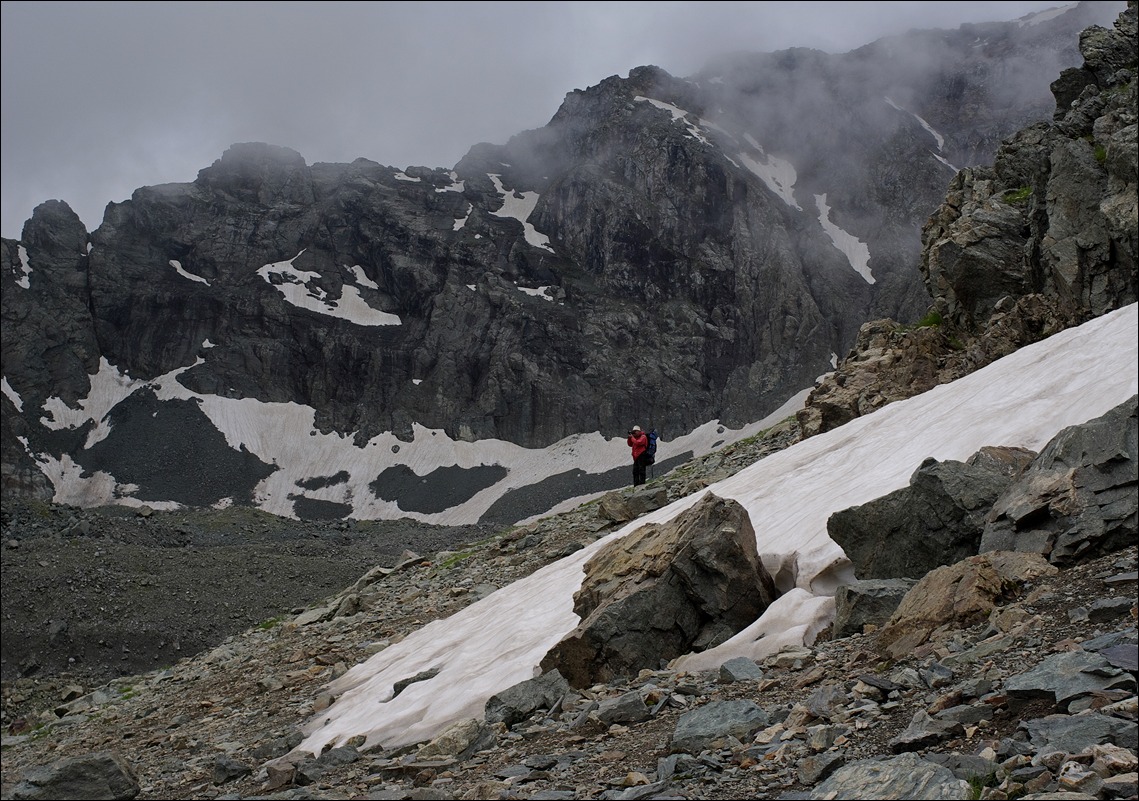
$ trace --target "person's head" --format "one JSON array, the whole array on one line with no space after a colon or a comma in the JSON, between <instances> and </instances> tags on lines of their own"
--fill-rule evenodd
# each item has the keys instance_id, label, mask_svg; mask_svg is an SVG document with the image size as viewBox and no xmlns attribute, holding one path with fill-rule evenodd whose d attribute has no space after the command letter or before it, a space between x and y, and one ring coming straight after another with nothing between
<instances>
[{"instance_id":1,"label":"person's head","mask_svg":"<svg viewBox=\"0 0 1139 801\"><path fill-rule=\"evenodd\" d=\"M643 431L639 425L634 425L632 428L632 432L635 434L639 434Z\"/></svg>"}]
</instances>

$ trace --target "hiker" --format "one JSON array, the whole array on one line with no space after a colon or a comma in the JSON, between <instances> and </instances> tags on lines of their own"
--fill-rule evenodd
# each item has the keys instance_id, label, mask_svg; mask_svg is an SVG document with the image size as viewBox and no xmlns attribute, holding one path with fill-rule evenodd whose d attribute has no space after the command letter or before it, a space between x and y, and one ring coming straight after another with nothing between
<instances>
[{"instance_id":1,"label":"hiker","mask_svg":"<svg viewBox=\"0 0 1139 801\"><path fill-rule=\"evenodd\" d=\"M631 447L633 462L633 486L644 484L646 480L646 468L648 463L645 457L649 442L648 438L639 425L634 425L627 438L627 444Z\"/></svg>"}]
</instances>

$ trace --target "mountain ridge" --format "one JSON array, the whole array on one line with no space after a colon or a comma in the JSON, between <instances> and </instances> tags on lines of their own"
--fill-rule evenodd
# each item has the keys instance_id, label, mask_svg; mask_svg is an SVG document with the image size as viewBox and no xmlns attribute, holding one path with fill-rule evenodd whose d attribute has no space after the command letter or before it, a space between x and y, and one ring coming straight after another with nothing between
<instances>
[{"instance_id":1,"label":"mountain ridge","mask_svg":"<svg viewBox=\"0 0 1139 801\"><path fill-rule=\"evenodd\" d=\"M907 97L877 98L883 83L838 78L857 59L864 78L876 69L904 82L907 72L869 52L830 57L822 78L800 76L795 58L753 87L754 71L736 67L739 79L694 84L647 66L570 93L549 125L497 145L477 145L453 168L384 168L368 160L308 166L295 150L251 143L235 145L191 183L140 188L127 202L109 205L102 225L89 235L64 203L50 202L35 211L19 243L4 239L0 254L4 304L4 489L81 505L249 504L308 519L417 516L413 501L386 492L407 469L438 484L463 464L450 453L420 458L443 436L455 445L498 440L536 451L575 436L596 435L610 443L601 463L571 459L536 474L506 462L507 481L560 477L567 498L626 461L619 437L635 419L654 426L671 442L713 421L738 436L830 369L874 311L916 320L930 302L913 267L920 252L916 224L940 202L950 170L924 115L946 98L932 96L930 109L899 110ZM989 50L973 47L967 32L949 40L963 62L987 74L1015 41L1049 61L1071 51L1077 22L1102 9L1084 4L1038 24L983 28ZM811 105L782 132L762 111L790 93L810 96L802 82L825 86L826 108L844 110L838 125L817 125L821 111ZM948 144L996 135L979 123L986 112L1008 114L1007 104L962 77L974 106L964 128L939 134ZM279 403L313 414L289 437L323 446L286 453L277 447ZM93 396L108 383L133 389L109 407ZM1041 79L1025 106L1046 117L1047 86ZM168 446L161 452L140 453L158 425ZM203 482L211 463L233 465L221 483ZM705 453L719 433L675 451ZM472 490L491 474L469 473ZM729 102L748 95L754 111Z\"/></svg>"},{"instance_id":2,"label":"mountain ridge","mask_svg":"<svg viewBox=\"0 0 1139 801\"><path fill-rule=\"evenodd\" d=\"M937 318L914 328L882 320L863 326L864 340L815 391L804 412L850 387L845 423L799 415L747 443L737 443L674 471L639 493L617 493L567 516L540 521L493 540L372 571L336 597L288 621L228 641L211 653L145 677L142 700L122 681L58 707L65 721L95 704L102 719L50 726L41 752L34 738L10 740L5 750L5 792L23 798L56 788L52 771L23 771L19 786L10 773L52 759L54 769L94 772L96 765L66 759L143 735L148 745L138 753L145 774L132 792L180 797L217 796L227 783L239 793L307 797L637 797L877 797L999 797L1077 789L1100 799L1134 795L1135 725L1134 548L1059 570L1031 544L1023 552L973 557L928 573L899 609L945 598L934 574L999 589L979 618L913 619L929 639L898 650L867 627L858 635L791 647L747 664L723 663L717 671L645 670L635 678L564 692L506 721L459 721L432 743L385 749L361 733L306 754L290 723L304 719L310 736L352 701L334 692L360 680L344 659L346 638L366 656L377 622L394 636L373 658L401 659L403 634L424 635L423 616L445 628L451 602L480 604L478 581L492 571L497 581L570 556L582 543L653 508L719 483L759 456L797 446L823 447L853 431L872 431L877 409L886 418L932 404L955 387L926 376L938 388L928 393L912 381L891 382L891 375L916 371L906 347L936 368L968 374L960 388L1001 367L1002 348L1017 365L1126 318L1131 329L1109 340L1127 345L1110 379L1131 392L1129 423L1111 425L1131 450L1112 454L1122 485L1094 487L1119 496L1114 513L1134 532L1134 262L1117 246L1115 261L1084 260L1088 273L1055 271L1040 281L1013 282L1010 296L941 294ZM1040 262L1040 241L1068 218L1059 183L1097 163L1109 177L1094 183L1108 200L1134 183L1135 71L1135 3L1108 37L1094 30L1080 38L1089 64L1063 86L1082 85L1075 105L1057 110L1053 140L1030 130L1026 140L1087 155L1084 160L1054 160L1022 207L1002 199L1025 140L1014 139L989 173L979 169L960 178L976 204L957 204L952 193L931 226L950 233L930 238L925 252L976 231L995 207L1005 220L1029 218L1026 254ZM1030 539L1041 534L1041 516L1060 524L1085 511L1044 495L1009 506ZM458 689L430 671L408 676L391 690L446 706ZM1050 673L1079 663L1107 682L1052 689ZM703 713L728 713L731 727L681 742L681 731ZM1017 252L1017 240L997 235L971 242L976 264L994 264L989 254ZM1047 381L1095 391L1101 372L1051 370ZM944 286L967 287L969 271L931 263L932 273L944 268ZM1111 216L1128 207L1109 201L1096 207L1111 240ZM1120 289L1104 293L1095 271L1108 263ZM1130 54L1130 68L1104 70L1114 52ZM1066 428L1056 439L1079 444L1081 437ZM1054 412L1042 397L1024 409ZM1011 575L987 574L1007 561ZM1018 478L1030 485L1040 474L1026 472ZM974 597L948 607L971 609ZM1015 279L1019 260L1007 264Z\"/></svg>"}]
</instances>

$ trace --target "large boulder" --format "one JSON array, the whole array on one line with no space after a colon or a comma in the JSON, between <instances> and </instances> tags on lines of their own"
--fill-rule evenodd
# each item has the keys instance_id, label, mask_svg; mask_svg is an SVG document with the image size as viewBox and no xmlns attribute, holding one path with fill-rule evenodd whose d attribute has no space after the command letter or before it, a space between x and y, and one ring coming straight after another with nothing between
<instances>
[{"instance_id":1,"label":"large boulder","mask_svg":"<svg viewBox=\"0 0 1139 801\"><path fill-rule=\"evenodd\" d=\"M888 621L904 597L917 581L909 579L873 579L856 581L838 586L835 596L835 615L831 633L832 639L839 639L862 632L869 626L879 627Z\"/></svg>"},{"instance_id":2,"label":"large boulder","mask_svg":"<svg viewBox=\"0 0 1139 801\"><path fill-rule=\"evenodd\" d=\"M811 790L805 797L812 799L841 799L918 798L933 801L940 799L961 799L969 797L969 783L956 777L949 769L911 753L905 753L895 757L863 759L842 767L829 778Z\"/></svg>"},{"instance_id":3,"label":"large boulder","mask_svg":"<svg viewBox=\"0 0 1139 801\"><path fill-rule=\"evenodd\" d=\"M678 721L669 743L670 753L689 753L694 755L724 742L730 737L745 741L757 731L768 725L770 717L765 710L748 699L713 701L683 714Z\"/></svg>"},{"instance_id":4,"label":"large boulder","mask_svg":"<svg viewBox=\"0 0 1139 801\"><path fill-rule=\"evenodd\" d=\"M708 494L690 510L664 525L649 524L601 549L584 567L586 576L575 598L575 611L583 621L547 654L542 663L542 670L557 669L573 686L582 687L652 667L690 651L700 651L719 644L758 618L779 593L757 554L755 533L745 509L739 503Z\"/></svg>"},{"instance_id":5,"label":"large boulder","mask_svg":"<svg viewBox=\"0 0 1139 801\"><path fill-rule=\"evenodd\" d=\"M63 759L28 771L13 789L10 798L30 801L44 799L132 799L138 796L141 789L134 769L120 754L113 752L98 752Z\"/></svg>"},{"instance_id":6,"label":"large boulder","mask_svg":"<svg viewBox=\"0 0 1139 801\"><path fill-rule=\"evenodd\" d=\"M936 567L954 563L977 553L987 516L994 502L1012 481L1011 475L1028 464L1034 454L1022 449L989 449L964 462L926 459L912 475L909 485L867 503L834 513L827 522L829 536L844 549L859 579L920 578Z\"/></svg>"},{"instance_id":7,"label":"large boulder","mask_svg":"<svg viewBox=\"0 0 1139 801\"><path fill-rule=\"evenodd\" d=\"M924 576L905 596L885 627L879 632L876 642L878 648L891 658L900 658L927 641L934 632L944 626L963 628L984 620L994 608L1016 596L1025 583L1041 576L1056 574L1057 570L1040 555L1001 551L974 556L949 566L940 567Z\"/></svg>"},{"instance_id":8,"label":"large boulder","mask_svg":"<svg viewBox=\"0 0 1139 801\"><path fill-rule=\"evenodd\" d=\"M539 708L551 709L570 689L564 677L556 670L550 670L535 678L521 682L494 695L486 702L484 712L485 720L489 723L503 722L508 726L523 720Z\"/></svg>"},{"instance_id":9,"label":"large boulder","mask_svg":"<svg viewBox=\"0 0 1139 801\"><path fill-rule=\"evenodd\" d=\"M1138 395L1096 419L1060 431L1045 447L1022 476L996 500L978 546L981 552L1004 550L1028 551L1045 555L1054 564L1062 566L1089 559L1126 547L1136 541L1139 500L1135 492L1139 474L1136 458L1139 436Z\"/></svg>"}]
</instances>

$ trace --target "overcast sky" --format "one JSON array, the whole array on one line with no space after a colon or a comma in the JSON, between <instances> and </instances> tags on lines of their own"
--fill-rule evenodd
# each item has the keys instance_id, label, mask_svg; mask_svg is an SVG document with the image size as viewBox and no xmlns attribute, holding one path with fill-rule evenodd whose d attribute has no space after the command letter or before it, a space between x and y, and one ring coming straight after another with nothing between
<instances>
[{"instance_id":1,"label":"overcast sky","mask_svg":"<svg viewBox=\"0 0 1139 801\"><path fill-rule=\"evenodd\" d=\"M90 231L100 225L106 203L125 201L138 186L191 181L235 142L258 141L295 148L309 162L349 162L360 156L391 166L451 167L477 142L505 143L514 133L546 125L567 93L648 63L681 77L693 74L712 56L735 50L771 51L800 45L841 53L881 37L913 28L954 28L963 23L1010 19L1065 4L1057 2L387 2L4 2L2 8L2 207L0 235L16 239L35 206L49 198L67 201Z\"/></svg>"}]
</instances>

